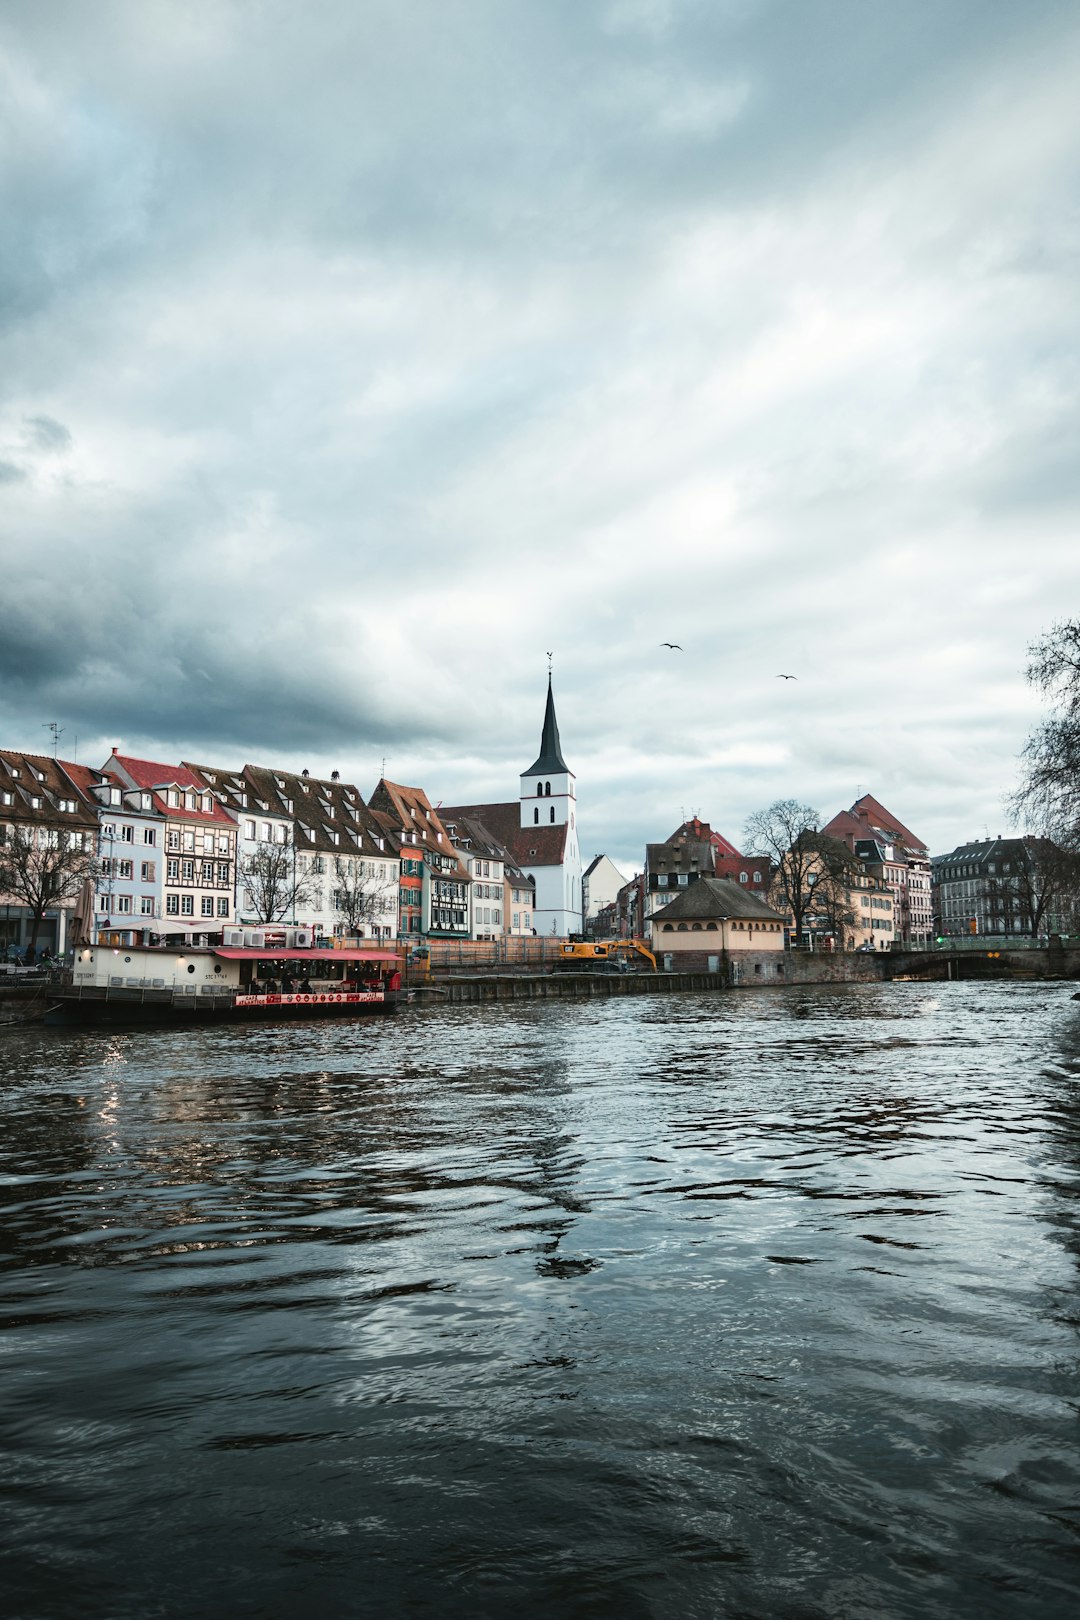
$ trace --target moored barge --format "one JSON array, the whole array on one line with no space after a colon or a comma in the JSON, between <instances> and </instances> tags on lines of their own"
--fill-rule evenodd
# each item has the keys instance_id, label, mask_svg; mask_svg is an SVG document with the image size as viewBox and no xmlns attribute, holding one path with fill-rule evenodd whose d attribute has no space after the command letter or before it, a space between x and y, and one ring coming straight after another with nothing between
<instances>
[{"instance_id":1,"label":"moored barge","mask_svg":"<svg viewBox=\"0 0 1080 1620\"><path fill-rule=\"evenodd\" d=\"M380 947L305 948L217 946L168 947L86 945L76 950L70 974L48 993L47 1023L156 1024L365 1016L392 1011L400 1001L402 957L396 952Z\"/></svg>"}]
</instances>

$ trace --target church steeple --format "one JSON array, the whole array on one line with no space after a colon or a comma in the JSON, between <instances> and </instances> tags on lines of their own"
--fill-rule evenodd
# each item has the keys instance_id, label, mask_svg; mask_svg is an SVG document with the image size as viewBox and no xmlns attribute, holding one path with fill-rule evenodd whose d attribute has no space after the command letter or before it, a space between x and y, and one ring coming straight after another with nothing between
<instances>
[{"instance_id":1,"label":"church steeple","mask_svg":"<svg viewBox=\"0 0 1080 1620\"><path fill-rule=\"evenodd\" d=\"M562 757L560 740L553 697L551 674L549 670L546 704L539 758L523 775L530 776L546 773L551 774L569 774L569 769Z\"/></svg>"}]
</instances>

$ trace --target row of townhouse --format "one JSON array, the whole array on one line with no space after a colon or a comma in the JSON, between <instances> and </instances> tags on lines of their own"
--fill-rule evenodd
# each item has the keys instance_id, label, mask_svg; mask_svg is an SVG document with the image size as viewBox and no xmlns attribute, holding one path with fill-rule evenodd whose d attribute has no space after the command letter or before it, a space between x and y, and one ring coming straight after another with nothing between
<instances>
[{"instance_id":1,"label":"row of townhouse","mask_svg":"<svg viewBox=\"0 0 1080 1620\"><path fill-rule=\"evenodd\" d=\"M1049 839L1028 836L1005 838L1001 836L963 843L947 854L933 857L935 928L940 939L974 935L1003 939L1020 936L1074 935L1080 932L1080 876L1075 859L1064 855Z\"/></svg>"},{"instance_id":2,"label":"row of townhouse","mask_svg":"<svg viewBox=\"0 0 1080 1620\"><path fill-rule=\"evenodd\" d=\"M236 770L196 762L162 763L114 752L100 770L12 751L0 751L0 845L12 849L19 829L28 829L43 862L66 850L71 874L86 872L93 889L84 926L93 938L118 944L173 939L218 940L226 928L272 924L299 929L313 937L488 939L534 932L535 885L488 829L471 817L445 827L423 791L381 780L368 806L357 788L339 779L249 765ZM0 895L0 945L23 951L32 938L40 950L63 951L78 885L71 884L36 923L25 893Z\"/></svg>"},{"instance_id":3,"label":"row of townhouse","mask_svg":"<svg viewBox=\"0 0 1080 1620\"><path fill-rule=\"evenodd\" d=\"M923 944L933 936L930 857L926 845L874 798L866 794L812 835L821 842L821 854L808 856L805 847L798 863L800 884L805 884L804 943L821 948L885 950L896 944ZM764 904L790 912L784 892L789 891L791 866L786 856L779 870L768 855L746 854L699 817L693 817L662 842L646 844L644 872L623 887L606 917L614 931L643 932L660 910L670 905L676 894L706 879L737 884L742 892Z\"/></svg>"}]
</instances>

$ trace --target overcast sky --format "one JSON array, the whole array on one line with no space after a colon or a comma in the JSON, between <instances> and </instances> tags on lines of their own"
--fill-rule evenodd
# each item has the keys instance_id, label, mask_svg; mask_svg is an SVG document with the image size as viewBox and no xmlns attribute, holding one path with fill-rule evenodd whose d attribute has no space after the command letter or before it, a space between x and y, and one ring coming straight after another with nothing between
<instances>
[{"instance_id":1,"label":"overcast sky","mask_svg":"<svg viewBox=\"0 0 1080 1620\"><path fill-rule=\"evenodd\" d=\"M511 797L538 747L549 650L565 754L577 776L583 855L606 851L628 872L692 810L738 841L749 811L794 796L830 815L869 789L938 850L1007 825L1000 805L1039 703L1023 682L1026 644L1080 605L1080 5L1029 0L447 0L2 0L0 28L0 744L49 752L48 721L62 724L61 756L100 765L113 745L152 757L338 769L369 795L382 769L448 803Z\"/></svg>"}]
</instances>

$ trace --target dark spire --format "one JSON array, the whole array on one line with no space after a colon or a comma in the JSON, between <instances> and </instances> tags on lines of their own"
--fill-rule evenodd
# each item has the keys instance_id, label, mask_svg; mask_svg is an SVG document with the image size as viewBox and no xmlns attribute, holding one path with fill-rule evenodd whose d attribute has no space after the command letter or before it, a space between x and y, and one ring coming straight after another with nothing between
<instances>
[{"instance_id":1,"label":"dark spire","mask_svg":"<svg viewBox=\"0 0 1080 1620\"><path fill-rule=\"evenodd\" d=\"M553 697L550 671L549 673L546 706L539 758L524 775L569 773L569 769L561 755L561 747Z\"/></svg>"}]
</instances>

